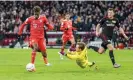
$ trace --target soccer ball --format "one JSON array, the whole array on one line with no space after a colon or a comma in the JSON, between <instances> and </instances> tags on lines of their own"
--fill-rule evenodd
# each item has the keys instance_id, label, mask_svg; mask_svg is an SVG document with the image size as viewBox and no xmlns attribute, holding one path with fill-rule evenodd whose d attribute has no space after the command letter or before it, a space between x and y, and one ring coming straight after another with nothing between
<instances>
[{"instance_id":1,"label":"soccer ball","mask_svg":"<svg viewBox=\"0 0 133 80\"><path fill-rule=\"evenodd\" d=\"M26 70L30 72L36 71L35 70L35 65L31 63L28 63L26 66Z\"/></svg>"},{"instance_id":2,"label":"soccer ball","mask_svg":"<svg viewBox=\"0 0 133 80\"><path fill-rule=\"evenodd\" d=\"M124 44L123 43L119 43L118 45L119 49L124 49Z\"/></svg>"}]
</instances>

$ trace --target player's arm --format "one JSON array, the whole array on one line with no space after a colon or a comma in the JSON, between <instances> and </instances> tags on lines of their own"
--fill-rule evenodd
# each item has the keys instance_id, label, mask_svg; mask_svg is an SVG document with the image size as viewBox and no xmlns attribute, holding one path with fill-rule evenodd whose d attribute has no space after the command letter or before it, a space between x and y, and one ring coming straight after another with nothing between
<instances>
[{"instance_id":1,"label":"player's arm","mask_svg":"<svg viewBox=\"0 0 133 80\"><path fill-rule=\"evenodd\" d=\"M73 27L72 26L72 30L77 30L77 28Z\"/></svg>"},{"instance_id":2,"label":"player's arm","mask_svg":"<svg viewBox=\"0 0 133 80\"><path fill-rule=\"evenodd\" d=\"M122 34L124 37L124 38L128 40L129 39L126 35L123 29L123 28L120 27L119 29L121 34L122 32Z\"/></svg>"},{"instance_id":3,"label":"player's arm","mask_svg":"<svg viewBox=\"0 0 133 80\"><path fill-rule=\"evenodd\" d=\"M75 50L74 52L72 51L68 51L66 55L67 57L74 60L83 58L86 54L87 52L87 48L86 48L80 53L82 54L78 54Z\"/></svg>"},{"instance_id":4,"label":"player's arm","mask_svg":"<svg viewBox=\"0 0 133 80\"><path fill-rule=\"evenodd\" d=\"M65 55L70 59L75 60L79 58L79 55L75 53L77 52L75 52L70 53L72 54L68 53Z\"/></svg>"},{"instance_id":5,"label":"player's arm","mask_svg":"<svg viewBox=\"0 0 133 80\"><path fill-rule=\"evenodd\" d=\"M46 25L48 29L46 30L53 30L55 28L50 24L49 23L46 17L45 18L45 25Z\"/></svg>"},{"instance_id":6,"label":"player's arm","mask_svg":"<svg viewBox=\"0 0 133 80\"><path fill-rule=\"evenodd\" d=\"M129 39L126 35L122 27L120 27L119 22L117 19L116 24L117 28L118 27L121 34L122 34L124 38L128 40Z\"/></svg>"},{"instance_id":7,"label":"player's arm","mask_svg":"<svg viewBox=\"0 0 133 80\"><path fill-rule=\"evenodd\" d=\"M66 55L69 59L76 60L78 57L79 59L79 56L77 52L76 51L72 52L74 51L70 51L68 50Z\"/></svg>"},{"instance_id":8,"label":"player's arm","mask_svg":"<svg viewBox=\"0 0 133 80\"><path fill-rule=\"evenodd\" d=\"M69 25L65 25L63 21L62 20L60 30L63 31L67 31L69 28ZM68 27L64 27L67 26L68 26Z\"/></svg>"},{"instance_id":9,"label":"player's arm","mask_svg":"<svg viewBox=\"0 0 133 80\"><path fill-rule=\"evenodd\" d=\"M64 23L62 21L60 29L61 31L65 31L69 29L64 27Z\"/></svg>"},{"instance_id":10,"label":"player's arm","mask_svg":"<svg viewBox=\"0 0 133 80\"><path fill-rule=\"evenodd\" d=\"M73 60L85 58L84 57L86 53L86 50L84 51L80 54L79 54L75 51L76 52L67 53L66 55L68 58Z\"/></svg>"},{"instance_id":11,"label":"player's arm","mask_svg":"<svg viewBox=\"0 0 133 80\"><path fill-rule=\"evenodd\" d=\"M96 29L96 36L99 36L100 34L100 24L97 24Z\"/></svg>"},{"instance_id":12,"label":"player's arm","mask_svg":"<svg viewBox=\"0 0 133 80\"><path fill-rule=\"evenodd\" d=\"M100 28L103 23L104 23L105 19L103 17L98 23L96 27L96 36L99 36L100 34Z\"/></svg>"},{"instance_id":13,"label":"player's arm","mask_svg":"<svg viewBox=\"0 0 133 80\"><path fill-rule=\"evenodd\" d=\"M25 22L22 24L20 26L19 30L18 35L21 35L25 26L25 25L29 24L30 21L28 17Z\"/></svg>"}]
</instances>

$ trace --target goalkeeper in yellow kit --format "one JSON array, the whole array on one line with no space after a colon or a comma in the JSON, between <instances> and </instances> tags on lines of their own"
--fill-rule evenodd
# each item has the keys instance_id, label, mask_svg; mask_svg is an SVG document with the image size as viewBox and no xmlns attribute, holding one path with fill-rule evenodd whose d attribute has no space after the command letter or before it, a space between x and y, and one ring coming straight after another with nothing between
<instances>
[{"instance_id":1,"label":"goalkeeper in yellow kit","mask_svg":"<svg viewBox=\"0 0 133 80\"><path fill-rule=\"evenodd\" d=\"M81 68L85 68L89 66L90 67L94 66L96 64L93 62L89 62L88 60L87 53L87 49L85 45L86 44L82 42L78 42L76 46L76 51L70 51L68 50L66 54L64 55L70 59L75 60L76 60L76 62Z\"/></svg>"}]
</instances>

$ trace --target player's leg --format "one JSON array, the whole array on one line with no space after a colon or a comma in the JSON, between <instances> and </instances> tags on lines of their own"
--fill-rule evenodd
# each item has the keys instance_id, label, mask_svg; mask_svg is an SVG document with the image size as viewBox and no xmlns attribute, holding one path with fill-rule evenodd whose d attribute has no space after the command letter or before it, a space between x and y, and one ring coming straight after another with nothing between
<instances>
[{"instance_id":1,"label":"player's leg","mask_svg":"<svg viewBox=\"0 0 133 80\"><path fill-rule=\"evenodd\" d=\"M63 57L65 53L64 51L66 43L68 42L69 38L68 39L67 35L63 35L62 38L62 44L61 51L57 53L60 55L60 59L63 59Z\"/></svg>"},{"instance_id":2,"label":"player's leg","mask_svg":"<svg viewBox=\"0 0 133 80\"><path fill-rule=\"evenodd\" d=\"M113 65L115 64L115 61L113 52L113 48L112 44L108 44L107 46L109 50L109 55Z\"/></svg>"},{"instance_id":3,"label":"player's leg","mask_svg":"<svg viewBox=\"0 0 133 80\"><path fill-rule=\"evenodd\" d=\"M114 67L115 68L119 68L121 66L118 64L116 64L114 54L113 53L113 49L114 49L112 44L111 43L107 45L107 46L109 50L109 55L111 60Z\"/></svg>"},{"instance_id":4,"label":"player's leg","mask_svg":"<svg viewBox=\"0 0 133 80\"><path fill-rule=\"evenodd\" d=\"M89 65L87 63L83 63L79 61L76 61L77 65L82 68L85 68Z\"/></svg>"},{"instance_id":5,"label":"player's leg","mask_svg":"<svg viewBox=\"0 0 133 80\"><path fill-rule=\"evenodd\" d=\"M118 44L118 42L119 44L118 39L116 39L116 45L117 49L119 49Z\"/></svg>"},{"instance_id":6,"label":"player's leg","mask_svg":"<svg viewBox=\"0 0 133 80\"><path fill-rule=\"evenodd\" d=\"M107 46L106 42L108 38L103 34L101 34L100 37L102 40L103 41L100 48L95 46L89 46L89 48L90 48L97 52L101 54L105 52L107 48L106 44Z\"/></svg>"},{"instance_id":7,"label":"player's leg","mask_svg":"<svg viewBox=\"0 0 133 80\"><path fill-rule=\"evenodd\" d=\"M64 51L65 47L65 46L67 42L63 41L62 40L62 44L61 51L57 53L60 55L60 59L63 59L63 57L65 53Z\"/></svg>"},{"instance_id":8,"label":"player's leg","mask_svg":"<svg viewBox=\"0 0 133 80\"><path fill-rule=\"evenodd\" d=\"M95 64L95 62L89 62L87 59L86 62L76 61L77 65L81 67L81 68L85 68L89 66L90 67L94 66Z\"/></svg>"},{"instance_id":9,"label":"player's leg","mask_svg":"<svg viewBox=\"0 0 133 80\"><path fill-rule=\"evenodd\" d=\"M44 62L46 65L47 66L51 66L51 65L48 61L47 57L47 53L46 50L41 50L41 51L43 58Z\"/></svg>"},{"instance_id":10,"label":"player's leg","mask_svg":"<svg viewBox=\"0 0 133 80\"><path fill-rule=\"evenodd\" d=\"M32 48L31 59L31 63L34 64L36 55L36 52L38 49L37 39L31 39L30 41L30 45Z\"/></svg>"},{"instance_id":11,"label":"player's leg","mask_svg":"<svg viewBox=\"0 0 133 80\"><path fill-rule=\"evenodd\" d=\"M40 39L38 42L38 45L43 57L44 63L47 65L45 66L50 66L50 63L48 63L47 55L46 48L46 41L44 39Z\"/></svg>"},{"instance_id":12,"label":"player's leg","mask_svg":"<svg viewBox=\"0 0 133 80\"><path fill-rule=\"evenodd\" d=\"M75 39L73 35L72 35L69 40L71 43L70 51L75 51L75 45L76 47L75 43Z\"/></svg>"},{"instance_id":13,"label":"player's leg","mask_svg":"<svg viewBox=\"0 0 133 80\"><path fill-rule=\"evenodd\" d=\"M62 41L62 45L60 53L63 55L64 55L64 52L65 46L67 42L68 41Z\"/></svg>"},{"instance_id":14,"label":"player's leg","mask_svg":"<svg viewBox=\"0 0 133 80\"><path fill-rule=\"evenodd\" d=\"M113 42L114 49L116 46L115 40L111 41Z\"/></svg>"},{"instance_id":15,"label":"player's leg","mask_svg":"<svg viewBox=\"0 0 133 80\"><path fill-rule=\"evenodd\" d=\"M60 53L59 51L58 53L62 55L64 55L64 52L65 46L68 41L68 40L67 36L64 36L63 34L62 39L62 45Z\"/></svg>"},{"instance_id":16,"label":"player's leg","mask_svg":"<svg viewBox=\"0 0 133 80\"><path fill-rule=\"evenodd\" d=\"M41 52L39 48L35 51L37 52ZM33 46L29 46L32 50L33 50Z\"/></svg>"},{"instance_id":17,"label":"player's leg","mask_svg":"<svg viewBox=\"0 0 133 80\"><path fill-rule=\"evenodd\" d=\"M105 52L105 48L103 46L99 48L100 47L93 46L89 46L89 49L93 49L94 51L99 53L100 54L104 53Z\"/></svg>"}]
</instances>

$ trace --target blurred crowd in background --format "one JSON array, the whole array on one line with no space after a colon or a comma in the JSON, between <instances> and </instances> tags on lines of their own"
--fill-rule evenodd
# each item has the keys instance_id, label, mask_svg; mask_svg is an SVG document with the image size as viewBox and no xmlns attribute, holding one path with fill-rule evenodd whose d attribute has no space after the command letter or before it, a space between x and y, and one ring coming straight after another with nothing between
<instances>
[{"instance_id":1,"label":"blurred crowd in background","mask_svg":"<svg viewBox=\"0 0 133 80\"><path fill-rule=\"evenodd\" d=\"M0 4L0 11L1 17L0 26L0 30L4 32L10 32L17 33L19 28L20 24L26 20L26 18L32 15L33 15L33 10L32 10L34 6L38 5L40 6L42 10L41 14L45 14L47 17L49 21L54 27L54 31L59 31L60 25L60 13L69 12L71 13L71 18L76 26L78 31L95 31L95 27L98 22L102 17L106 16L106 10L111 7L112 9L113 7L116 13L115 17L116 16L120 21L120 24L122 28L126 31L133 31L133 2L129 1L110 1L106 2L102 1L1 1ZM29 32L29 29L25 28L24 32Z\"/></svg>"},{"instance_id":2,"label":"blurred crowd in background","mask_svg":"<svg viewBox=\"0 0 133 80\"><path fill-rule=\"evenodd\" d=\"M33 15L33 7L37 5L41 7L42 10L41 13L42 14L46 15L50 24L51 24L54 26L54 30L52 31L60 31L60 26L61 22L60 21L62 17L62 14L67 12L71 14L71 18L75 27L77 28L77 31L88 32L94 32L97 24L102 17L106 16L106 12L108 8L113 8L116 14L114 15L119 19L120 23L120 26L125 30L123 31L128 32L128 37L129 35L130 41L128 42L132 47L133 45L133 35L129 32L133 32L133 1L0 1L0 24L0 45L4 46L7 45L11 44L11 45L17 42L17 36L11 35L13 34L17 34L17 33L19 30L20 25L29 17ZM85 36L81 36L80 39L88 40L88 38L93 41L94 41L95 36L96 35L89 35L89 34ZM115 36L114 39L114 41L119 40L119 42L121 42L125 43L125 42L124 38ZM25 27L23 33L29 33L29 25L25 25L28 27ZM28 35L26 35L21 37L23 37L23 40L27 40ZM49 45L57 45L54 41L54 44L52 43L48 43ZM88 37L90 36L94 36L94 37ZM58 37L53 37L56 38Z\"/></svg>"}]
</instances>

